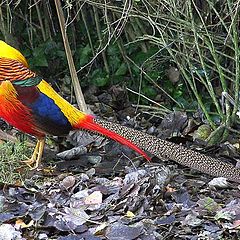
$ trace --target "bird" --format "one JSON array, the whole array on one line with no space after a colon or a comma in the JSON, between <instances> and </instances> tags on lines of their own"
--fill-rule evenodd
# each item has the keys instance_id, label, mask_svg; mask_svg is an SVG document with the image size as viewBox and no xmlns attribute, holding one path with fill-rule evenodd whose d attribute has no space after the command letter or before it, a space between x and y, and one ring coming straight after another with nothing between
<instances>
[{"instance_id":1,"label":"bird","mask_svg":"<svg viewBox=\"0 0 240 240\"><path fill-rule=\"evenodd\" d=\"M0 117L19 130L28 134L35 136L37 140L36 146L31 157L24 162L33 168L32 169L38 168L42 158L45 142L46 135L62 136L67 134L72 130L82 129L96 132L119 142L131 148L149 160L150 158L145 152L128 140L117 134L102 127L94 122L94 116L82 112L68 102L63 98L40 76L30 70L26 58L16 49L1 40L0 43ZM32 167L33 163L36 166Z\"/></svg>"},{"instance_id":2,"label":"bird","mask_svg":"<svg viewBox=\"0 0 240 240\"><path fill-rule=\"evenodd\" d=\"M24 56L16 49L1 40L0 41L0 117L6 120L7 122L21 131L37 137L37 142L31 158L25 161L32 169L38 168L42 158L46 135L52 135L59 136L68 134L72 130L86 130L103 135L121 143L131 148L150 161L149 153L161 159L173 160L179 164L210 175L220 177L224 177L234 182L240 183L240 169L228 163L177 144L159 138L141 131L137 130L87 114L77 109L63 98L40 76L30 70L28 63Z\"/></svg>"}]
</instances>

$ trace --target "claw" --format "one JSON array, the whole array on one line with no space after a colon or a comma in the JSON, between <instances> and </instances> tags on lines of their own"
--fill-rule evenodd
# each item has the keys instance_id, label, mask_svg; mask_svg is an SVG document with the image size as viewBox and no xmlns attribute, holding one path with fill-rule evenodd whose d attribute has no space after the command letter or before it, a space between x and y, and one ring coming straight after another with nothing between
<instances>
[{"instance_id":1,"label":"claw","mask_svg":"<svg viewBox=\"0 0 240 240\"><path fill-rule=\"evenodd\" d=\"M31 170L33 170L38 168L41 161L44 147L45 143L45 138L41 138L37 140L37 143L31 158L27 160L21 161L23 162L29 166ZM31 166L34 164L35 162L35 166Z\"/></svg>"}]
</instances>

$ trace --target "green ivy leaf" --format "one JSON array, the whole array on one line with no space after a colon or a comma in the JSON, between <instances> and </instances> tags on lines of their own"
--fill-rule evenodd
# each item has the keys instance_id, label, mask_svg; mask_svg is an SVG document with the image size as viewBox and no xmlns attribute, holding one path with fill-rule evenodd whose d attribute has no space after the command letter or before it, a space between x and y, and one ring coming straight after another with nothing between
<instances>
[{"instance_id":1,"label":"green ivy leaf","mask_svg":"<svg viewBox=\"0 0 240 240\"><path fill-rule=\"evenodd\" d=\"M82 66L89 62L91 57L92 52L90 47L88 43L85 47L80 50L80 57L79 55L80 61L79 59L80 66Z\"/></svg>"},{"instance_id":2,"label":"green ivy leaf","mask_svg":"<svg viewBox=\"0 0 240 240\"><path fill-rule=\"evenodd\" d=\"M118 69L115 73L116 76L122 76L126 74L127 72L127 67L125 63L122 63Z\"/></svg>"},{"instance_id":3,"label":"green ivy leaf","mask_svg":"<svg viewBox=\"0 0 240 240\"><path fill-rule=\"evenodd\" d=\"M110 80L109 76L105 71L104 73L101 69L97 69L93 71L91 78L92 83L97 86L100 87L106 86L109 82Z\"/></svg>"},{"instance_id":4,"label":"green ivy leaf","mask_svg":"<svg viewBox=\"0 0 240 240\"><path fill-rule=\"evenodd\" d=\"M144 86L144 90L143 88L145 95L146 95L150 97L154 97L158 94L157 93L156 89L151 86L146 86L145 88Z\"/></svg>"},{"instance_id":5,"label":"green ivy leaf","mask_svg":"<svg viewBox=\"0 0 240 240\"><path fill-rule=\"evenodd\" d=\"M101 87L102 87L108 84L109 80L107 77L98 77L94 79L94 82L96 86Z\"/></svg>"},{"instance_id":6,"label":"green ivy leaf","mask_svg":"<svg viewBox=\"0 0 240 240\"><path fill-rule=\"evenodd\" d=\"M37 47L39 48L35 48L33 51L33 56L32 63L34 66L43 67L48 67L48 63L43 49L42 47Z\"/></svg>"}]
</instances>

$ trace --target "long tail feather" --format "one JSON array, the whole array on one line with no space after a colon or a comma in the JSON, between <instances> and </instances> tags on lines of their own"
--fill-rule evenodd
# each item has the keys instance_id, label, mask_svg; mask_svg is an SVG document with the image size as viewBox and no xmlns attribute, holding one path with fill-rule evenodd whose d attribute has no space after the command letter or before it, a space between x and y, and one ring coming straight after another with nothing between
<instances>
[{"instance_id":1,"label":"long tail feather","mask_svg":"<svg viewBox=\"0 0 240 240\"><path fill-rule=\"evenodd\" d=\"M92 116L87 114L86 119L85 117L83 122L81 119L80 123L74 126L76 128L80 128L85 130L89 130L100 134L110 138L122 144L127 146L137 152L141 155L148 160L152 159L141 149L130 140L129 140L118 134L117 133L105 128L98 124L93 120L96 119Z\"/></svg>"},{"instance_id":2,"label":"long tail feather","mask_svg":"<svg viewBox=\"0 0 240 240\"><path fill-rule=\"evenodd\" d=\"M144 150L160 158L166 158L174 161L182 165L187 166L191 168L211 175L216 176L224 177L232 181L240 183L240 169L235 167L231 164L222 161L189 149L185 147L169 142L147 134L143 132L128 128L115 123L110 122L100 119L94 119L94 122L102 127L118 134L127 139Z\"/></svg>"}]
</instances>

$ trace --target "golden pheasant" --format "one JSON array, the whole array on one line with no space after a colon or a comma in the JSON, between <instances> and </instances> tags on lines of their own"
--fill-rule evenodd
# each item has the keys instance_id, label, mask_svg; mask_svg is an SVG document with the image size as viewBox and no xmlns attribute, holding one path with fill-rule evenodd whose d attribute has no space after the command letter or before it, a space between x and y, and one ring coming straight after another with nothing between
<instances>
[{"instance_id":1,"label":"golden pheasant","mask_svg":"<svg viewBox=\"0 0 240 240\"><path fill-rule=\"evenodd\" d=\"M138 147L128 140L117 134L102 127L94 122L94 117L90 115L85 114L77 109L57 94L51 86L39 76L28 68L28 64L24 56L19 51L0 40L0 116L13 126L24 132L32 135L37 138L37 143L32 157L25 162L31 166L34 162L36 167L38 167L41 160L45 141L45 137L47 134L56 136L68 134L70 130L79 129L94 131L113 139L133 149L148 159L150 158Z\"/></svg>"},{"instance_id":2,"label":"golden pheasant","mask_svg":"<svg viewBox=\"0 0 240 240\"><path fill-rule=\"evenodd\" d=\"M35 149L31 158L26 162L30 165L34 164L37 168L41 160L45 141L46 134L55 135L66 135L70 130L79 129L89 130L101 134L128 146L139 153L147 159L150 159L144 151L147 151L160 158L162 157L173 160L183 165L214 176L222 176L236 182L240 182L240 170L229 164L170 142L155 137L139 131L122 126L118 124L99 119L81 112L57 94L51 86L39 76L30 70L27 62L23 55L17 50L0 40L0 116L12 125L22 131L37 137L37 143Z\"/></svg>"}]
</instances>

